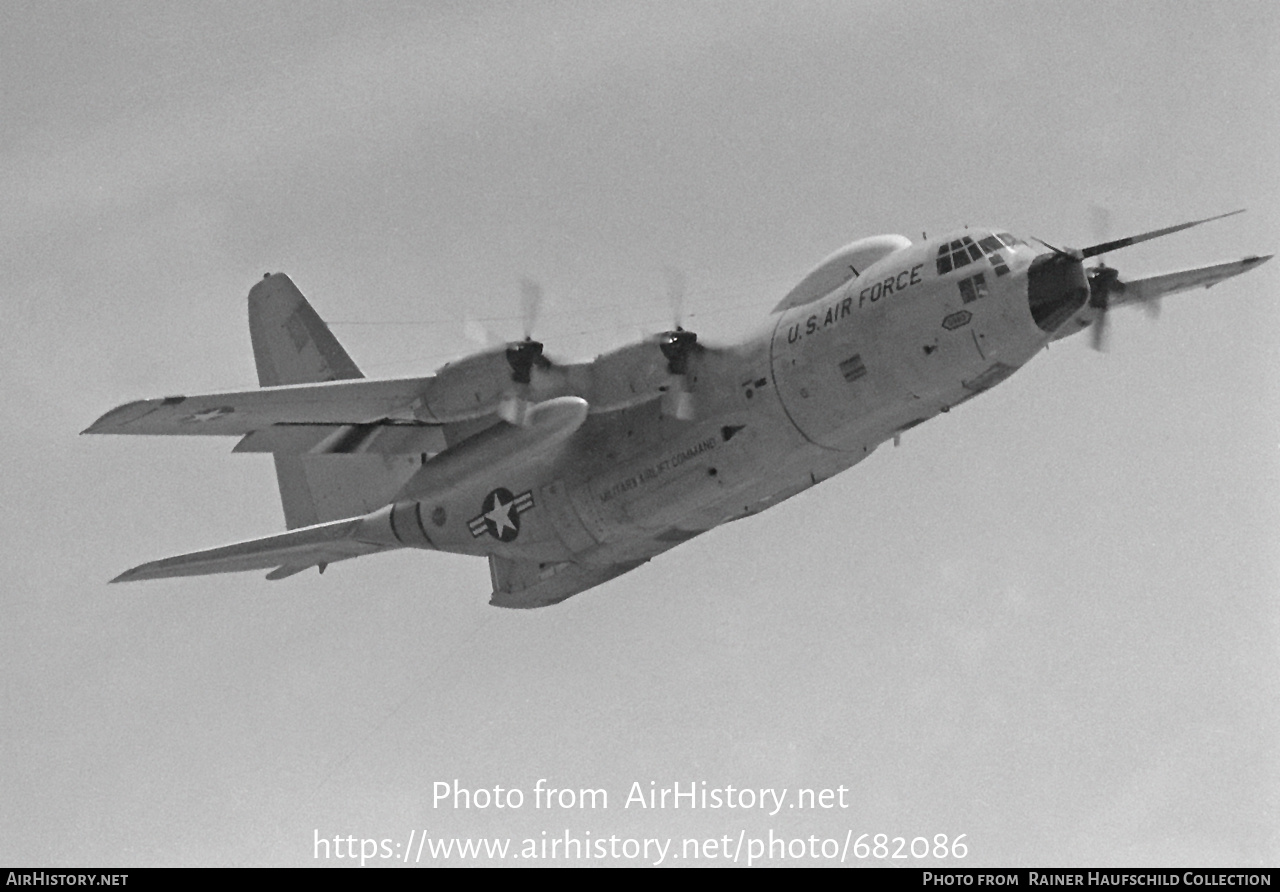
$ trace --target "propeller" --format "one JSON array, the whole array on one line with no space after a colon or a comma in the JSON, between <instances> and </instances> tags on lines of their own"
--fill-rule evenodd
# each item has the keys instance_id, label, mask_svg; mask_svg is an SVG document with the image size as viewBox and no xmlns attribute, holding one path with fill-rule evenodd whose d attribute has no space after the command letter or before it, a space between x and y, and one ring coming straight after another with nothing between
<instances>
[{"instance_id":1,"label":"propeller","mask_svg":"<svg viewBox=\"0 0 1280 892\"><path fill-rule=\"evenodd\" d=\"M1115 240L1108 240L1104 233L1109 226L1110 214L1104 208L1093 208L1095 229L1100 230L1102 241L1082 249L1063 250L1037 239L1061 258L1079 261L1097 257L1099 263L1086 271L1089 290L1088 304L1095 312L1092 335L1092 346L1097 350L1104 350L1107 334L1107 315L1114 295L1125 293L1125 283L1120 279L1118 271L1106 265L1103 257L1107 252L1127 247L1241 213L1243 209L1155 230ZM1159 309L1154 300L1147 304L1148 314L1158 315Z\"/></svg>"},{"instance_id":2,"label":"propeller","mask_svg":"<svg viewBox=\"0 0 1280 892\"><path fill-rule=\"evenodd\" d=\"M1098 351L1105 351L1107 336L1107 316L1112 294L1124 293L1124 283L1119 278L1119 271L1100 263L1087 272L1090 293L1088 303L1096 312L1096 318L1093 324L1091 334L1091 346Z\"/></svg>"},{"instance_id":3,"label":"propeller","mask_svg":"<svg viewBox=\"0 0 1280 892\"><path fill-rule=\"evenodd\" d=\"M1210 222L1243 213L1245 209L1239 209L1234 211L1211 217L1184 223L1112 241L1103 242L1083 249L1081 253L1085 259L1167 235Z\"/></svg>"},{"instance_id":4,"label":"propeller","mask_svg":"<svg viewBox=\"0 0 1280 892\"><path fill-rule=\"evenodd\" d=\"M685 275L676 268L668 267L663 270L667 286L667 296L673 319L673 328L658 335L657 340L660 349L667 362L667 371L676 378L671 389L664 394L662 408L664 414L684 420L691 420L696 413L687 375L692 355L702 349L698 343L697 334L684 328L682 323L687 282Z\"/></svg>"},{"instance_id":5,"label":"propeller","mask_svg":"<svg viewBox=\"0 0 1280 892\"><path fill-rule=\"evenodd\" d=\"M520 282L523 332L526 341L532 341L532 333L543 304L544 293L540 284L528 278L522 278Z\"/></svg>"},{"instance_id":6,"label":"propeller","mask_svg":"<svg viewBox=\"0 0 1280 892\"><path fill-rule=\"evenodd\" d=\"M1091 332L1091 345L1094 350L1102 352L1106 350L1108 327L1107 320L1111 294L1123 291L1123 284L1120 280L1118 271L1107 266L1103 254L1098 252L1096 265L1087 272L1089 287L1089 306L1095 310L1096 316ZM1109 241L1111 229L1111 214L1107 208L1094 204L1090 209L1093 232L1099 243L1104 244Z\"/></svg>"},{"instance_id":7,"label":"propeller","mask_svg":"<svg viewBox=\"0 0 1280 892\"><path fill-rule=\"evenodd\" d=\"M678 330L682 329L685 299L687 288L687 278L682 271L674 267L666 267L663 272L667 287L667 297L673 320L673 328Z\"/></svg>"},{"instance_id":8,"label":"propeller","mask_svg":"<svg viewBox=\"0 0 1280 892\"><path fill-rule=\"evenodd\" d=\"M534 370L547 371L553 367L552 361L544 355L544 346L542 342L534 340L532 334L542 307L544 294L541 285L528 278L522 278L520 282L521 312L523 339L505 343L504 350L506 360L511 370L512 389L499 406L497 414L509 423L520 425L525 424L532 401L531 392Z\"/></svg>"}]
</instances>

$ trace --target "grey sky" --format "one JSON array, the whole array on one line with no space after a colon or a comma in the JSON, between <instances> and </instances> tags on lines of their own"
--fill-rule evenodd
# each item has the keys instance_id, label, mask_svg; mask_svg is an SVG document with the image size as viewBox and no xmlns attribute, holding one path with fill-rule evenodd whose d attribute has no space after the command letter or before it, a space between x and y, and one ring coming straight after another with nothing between
<instances>
[{"instance_id":1,"label":"grey sky","mask_svg":"<svg viewBox=\"0 0 1280 892\"><path fill-rule=\"evenodd\" d=\"M289 272L369 375L423 374L466 350L465 316L507 337L519 332L519 277L537 278L551 300L537 331L553 354L583 355L666 323L663 267L687 272L689 322L707 337L748 329L819 259L853 237L991 223L1056 243L1091 243L1091 206L1110 208L1112 237L1247 206L1251 213L1108 257L1133 276L1273 251L1279 246L1280 12L1263 3L431 4L9 5L0 10L0 227L4 474L0 861L36 864L311 864L313 833L377 837L563 834L712 837L773 831L786 836L967 834L970 864L1275 864L1280 856L1280 615L1276 263L1214 289L1168 299L1158 324L1118 311L1107 355L1064 341L993 391L887 445L862 465L760 516L710 533L601 588L547 610L516 614L488 607L485 563L446 555L393 554L269 584L254 574L107 587L105 580L142 561L282 528L270 461L230 454L227 442L76 437L100 412L128 399L253 385L244 296L263 271ZM622 809L631 781L850 788L850 808L803 815ZM608 788L607 813L456 811L430 807L433 781L531 788L543 776L559 786Z\"/></svg>"}]
</instances>

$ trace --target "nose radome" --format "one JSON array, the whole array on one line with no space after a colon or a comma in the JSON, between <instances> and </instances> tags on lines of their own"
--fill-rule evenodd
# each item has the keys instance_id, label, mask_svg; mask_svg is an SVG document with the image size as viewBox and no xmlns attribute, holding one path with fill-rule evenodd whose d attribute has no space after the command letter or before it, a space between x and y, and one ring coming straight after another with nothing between
<instances>
[{"instance_id":1,"label":"nose radome","mask_svg":"<svg viewBox=\"0 0 1280 892\"><path fill-rule=\"evenodd\" d=\"M1051 253L1038 255L1032 262L1028 270L1028 299L1030 311L1037 326L1047 333L1053 333L1085 305L1089 296L1089 285L1082 258L1066 253Z\"/></svg>"}]
</instances>

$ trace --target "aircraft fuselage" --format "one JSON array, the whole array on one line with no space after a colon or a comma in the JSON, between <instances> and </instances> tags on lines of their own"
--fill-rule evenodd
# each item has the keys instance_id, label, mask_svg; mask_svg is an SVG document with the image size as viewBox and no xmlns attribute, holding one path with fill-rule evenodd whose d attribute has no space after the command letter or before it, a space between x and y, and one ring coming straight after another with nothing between
<instances>
[{"instance_id":1,"label":"aircraft fuselage","mask_svg":"<svg viewBox=\"0 0 1280 892\"><path fill-rule=\"evenodd\" d=\"M1131 280L1101 262L1103 254L1237 214L1232 212L1080 248L1038 250L1006 232L970 228L916 244L897 234L858 239L824 259L780 301L765 324L735 345L711 347L680 326L581 363L553 363L532 336L446 364L429 377L367 380L287 275L268 275L249 291L249 323L261 389L133 401L103 414L86 433L241 436L234 451L273 453L288 531L148 562L118 575L115 582L262 569L272 581L350 558L407 547L488 556L495 606L526 608L550 605L630 571L661 552L720 524L759 512L859 462L880 444L1004 381L1049 342L1089 329L1100 348L1110 307L1127 304L1151 307L1165 295L1214 285L1268 261L1267 254ZM540 289L528 282L525 289L533 307Z\"/></svg>"},{"instance_id":2,"label":"aircraft fuselage","mask_svg":"<svg viewBox=\"0 0 1280 892\"><path fill-rule=\"evenodd\" d=\"M1028 304L1027 271L1037 253L1024 243L1004 245L942 273L938 247L965 240L962 250L991 233L967 230L890 252L820 299L787 309L738 345L703 354L687 374L698 411L690 421L664 413L662 401L652 400L623 410L592 415L554 451L494 474L480 473L442 497L401 503L394 528L401 544L469 554L605 565L627 560L638 539L680 542L724 522L753 514L859 462L881 443L995 385L1029 360L1052 336L1034 322Z\"/></svg>"}]
</instances>

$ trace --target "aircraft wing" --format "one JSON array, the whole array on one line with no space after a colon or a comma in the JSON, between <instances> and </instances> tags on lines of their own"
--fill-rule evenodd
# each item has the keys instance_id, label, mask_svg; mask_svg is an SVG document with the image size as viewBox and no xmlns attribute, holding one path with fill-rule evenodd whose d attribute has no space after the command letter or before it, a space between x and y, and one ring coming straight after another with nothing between
<instances>
[{"instance_id":1,"label":"aircraft wing","mask_svg":"<svg viewBox=\"0 0 1280 892\"><path fill-rule=\"evenodd\" d=\"M176 396L131 402L110 410L91 425L84 433L167 435L245 435L276 424L344 425L372 423L399 416L411 422L413 404L432 379L428 377L384 380L360 379L285 386L191 396Z\"/></svg>"},{"instance_id":2,"label":"aircraft wing","mask_svg":"<svg viewBox=\"0 0 1280 892\"><path fill-rule=\"evenodd\" d=\"M415 419L413 412L432 377L379 380L355 379L190 396L177 396L126 403L106 413L82 433L98 434L181 435L219 435L244 437L236 452L320 453L375 452L393 454L411 454L440 451L445 447L442 427Z\"/></svg>"},{"instance_id":3,"label":"aircraft wing","mask_svg":"<svg viewBox=\"0 0 1280 892\"><path fill-rule=\"evenodd\" d=\"M1219 282L1247 271L1269 260L1273 255L1259 256L1255 255L1234 261L1134 280L1124 280L1124 290L1113 294L1110 299L1111 306L1142 303L1166 295L1199 287L1208 288Z\"/></svg>"},{"instance_id":4,"label":"aircraft wing","mask_svg":"<svg viewBox=\"0 0 1280 892\"><path fill-rule=\"evenodd\" d=\"M275 568L267 579L280 579L316 565L322 565L383 550L390 547L356 539L362 518L346 518L256 539L153 561L126 571L110 581L122 582Z\"/></svg>"}]
</instances>

